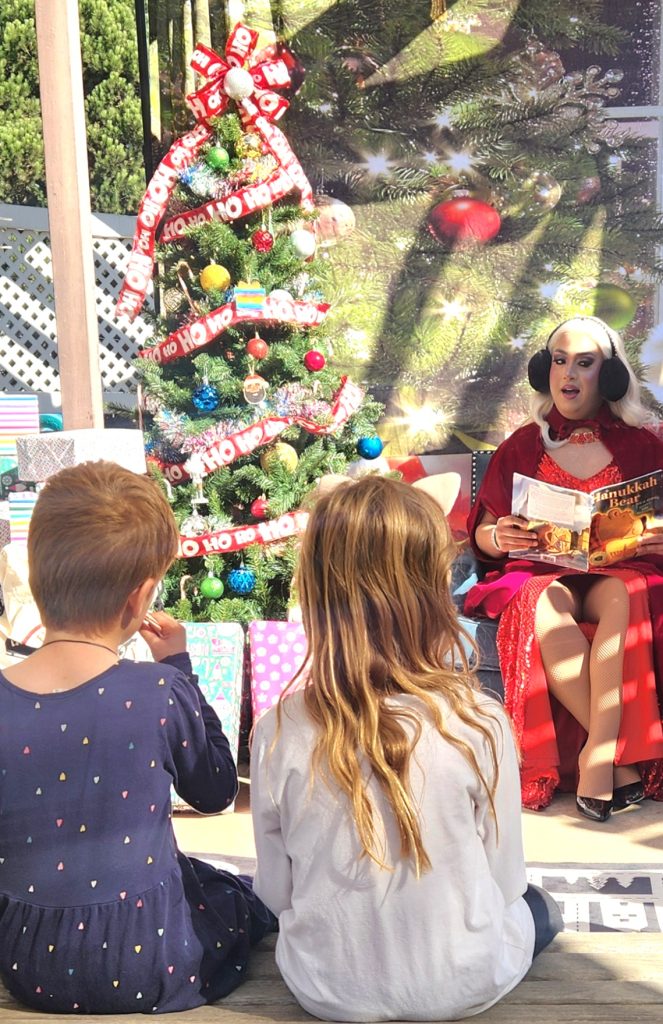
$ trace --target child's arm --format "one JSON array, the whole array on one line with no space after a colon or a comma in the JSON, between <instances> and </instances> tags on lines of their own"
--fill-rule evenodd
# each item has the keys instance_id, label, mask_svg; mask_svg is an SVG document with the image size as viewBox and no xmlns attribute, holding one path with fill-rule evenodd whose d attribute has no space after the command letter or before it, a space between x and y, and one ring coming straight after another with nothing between
<instances>
[{"instance_id":1,"label":"child's arm","mask_svg":"<svg viewBox=\"0 0 663 1024\"><path fill-rule=\"evenodd\" d=\"M238 788L237 770L229 745L217 715L207 703L197 684L197 677L193 674L188 656L180 654L167 660L181 671L170 685L168 706L165 710L164 736L167 747L165 762L167 769L172 773L174 788L180 797L201 813L217 813L226 809L236 797ZM183 658L188 664L188 670L182 663Z\"/></svg>"},{"instance_id":2,"label":"child's arm","mask_svg":"<svg viewBox=\"0 0 663 1024\"><path fill-rule=\"evenodd\" d=\"M237 794L238 784L236 767L228 742L216 713L208 704L198 686L186 648L186 630L181 623L162 612L152 613L140 631L148 644L156 661L171 665L179 670L179 676L170 686L168 706L165 716L164 733L168 748L165 762L173 775L175 790L186 802L202 813L218 813L230 805Z\"/></svg>"},{"instance_id":3,"label":"child's arm","mask_svg":"<svg viewBox=\"0 0 663 1024\"><path fill-rule=\"evenodd\" d=\"M488 800L484 791L477 807L476 816L478 834L482 840L491 872L501 891L507 905L522 895L527 888L527 882L522 837L520 777L516 750L510 724L501 706L496 704L494 732L496 736L499 761L499 777L494 797L495 819L491 814ZM486 749L486 757L482 760L487 769L489 757Z\"/></svg>"},{"instance_id":4,"label":"child's arm","mask_svg":"<svg viewBox=\"0 0 663 1024\"><path fill-rule=\"evenodd\" d=\"M251 750L251 809L257 857L257 865L253 885L254 891L276 916L292 906L292 871L291 862L286 850L281 828L280 812L269 782L270 760L273 775L274 761L279 755L270 753L273 736L275 717L273 713L269 713L256 724Z\"/></svg>"}]
</instances>

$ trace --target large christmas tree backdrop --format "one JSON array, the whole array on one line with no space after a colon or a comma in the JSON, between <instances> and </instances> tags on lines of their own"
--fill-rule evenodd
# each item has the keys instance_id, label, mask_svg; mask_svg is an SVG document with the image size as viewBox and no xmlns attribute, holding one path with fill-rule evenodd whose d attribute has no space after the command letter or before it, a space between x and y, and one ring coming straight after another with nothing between
<instances>
[{"instance_id":1,"label":"large christmas tree backdrop","mask_svg":"<svg viewBox=\"0 0 663 1024\"><path fill-rule=\"evenodd\" d=\"M306 523L306 497L321 476L341 471L360 456L375 457L382 448L374 427L381 408L354 383L333 368L333 347L325 331L327 262L319 256L353 228L352 212L341 203L324 203L316 210L309 182L284 133L273 123L289 105L271 86L292 90L287 54L256 53L257 33L239 23L229 35L223 56L201 44L192 57L194 66L206 84L187 98L198 125L175 143L158 167L141 204L132 253L117 311L132 317L141 308L156 258L164 312L154 320L154 339L138 361L147 416L147 446L152 467L169 492L180 527L182 557L166 579L164 601L182 619L249 621L253 619L286 617L297 537Z\"/></svg>"},{"instance_id":2,"label":"large christmas tree backdrop","mask_svg":"<svg viewBox=\"0 0 663 1024\"><path fill-rule=\"evenodd\" d=\"M655 141L605 116L607 108L634 102L625 93L626 80L641 79L640 93L646 93L647 47L657 61L658 43L646 29L654 4L621 5L610 0L419 0L406 4L398 0L283 0L272 5L262 24L290 46L307 72L288 122L289 134L318 194L324 193L352 206L358 229L343 248L331 253L333 287L328 291L337 362L388 404L380 432L391 454L458 448L457 431L475 436L515 426L527 409L526 362L555 324L573 312L596 313L624 332L636 364L652 323L652 295L662 276L656 248L663 240L661 218L655 208ZM644 102L659 103L653 86Z\"/></svg>"}]
</instances>

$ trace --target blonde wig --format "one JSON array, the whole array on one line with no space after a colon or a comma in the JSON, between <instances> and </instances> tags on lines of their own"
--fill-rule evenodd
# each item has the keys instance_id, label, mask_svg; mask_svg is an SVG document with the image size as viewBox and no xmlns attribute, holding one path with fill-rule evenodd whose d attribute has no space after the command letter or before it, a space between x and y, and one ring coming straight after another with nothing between
<instances>
[{"instance_id":1,"label":"blonde wig","mask_svg":"<svg viewBox=\"0 0 663 1024\"><path fill-rule=\"evenodd\" d=\"M397 481L375 475L342 484L321 496L313 509L302 544L296 580L310 652L303 679L305 708L320 730L313 755L312 777L320 771L328 783L347 797L364 853L383 868L389 868L380 852L364 767L382 787L399 829L402 857L411 859L417 875L431 867L422 836L417 806L409 787L409 763L422 730L421 719L428 716L441 736L463 754L486 790L492 808L498 773L498 756L489 703L480 693L480 685L469 665L449 587L450 567L457 551L443 513L431 495ZM493 761L489 780L484 777L472 746L451 732L439 696L443 697L450 711L483 736ZM421 703L419 713L388 700L397 694L414 695ZM405 730L403 720L410 720L414 738Z\"/></svg>"},{"instance_id":2,"label":"blonde wig","mask_svg":"<svg viewBox=\"0 0 663 1024\"><path fill-rule=\"evenodd\" d=\"M546 348L551 351L558 336L569 330L582 331L598 348L604 358L610 358L613 354L610 342L614 347L614 353L624 364L628 372L630 384L625 395L620 401L607 403L614 415L629 425L639 427L654 423L655 416L641 403L640 386L629 363L621 336L598 317L588 316L575 316L561 323L552 333L547 341ZM568 443L568 439L555 442L550 435L550 430L545 418L553 406L553 401L549 392L535 392L530 399L530 408L531 418L539 425L544 445L548 449L561 447Z\"/></svg>"}]
</instances>

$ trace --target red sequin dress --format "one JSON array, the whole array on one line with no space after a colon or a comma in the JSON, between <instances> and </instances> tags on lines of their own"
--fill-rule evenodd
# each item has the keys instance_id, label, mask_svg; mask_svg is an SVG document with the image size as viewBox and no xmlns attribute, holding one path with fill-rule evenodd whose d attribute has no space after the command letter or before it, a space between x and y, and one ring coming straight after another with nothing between
<instances>
[{"instance_id":1,"label":"red sequin dress","mask_svg":"<svg viewBox=\"0 0 663 1024\"><path fill-rule=\"evenodd\" d=\"M549 692L534 629L535 610L540 595L552 580L575 574L570 569L535 574L527 580L502 610L497 637L498 654L504 680L505 706L513 721L522 756L521 781L523 806L539 810L549 805L556 788L575 792L577 784L577 756L587 734ZM645 578L635 568L612 567L593 571L620 577L628 589L630 606L630 621L625 644L623 690L623 709L616 758L618 764L639 764L647 795L663 800L663 748L663 731L658 703L652 652L652 633ZM569 475L546 452L539 463L537 477L550 483L587 492L622 479L614 462L589 479L581 480ZM596 627L581 623L583 630L590 640Z\"/></svg>"}]
</instances>

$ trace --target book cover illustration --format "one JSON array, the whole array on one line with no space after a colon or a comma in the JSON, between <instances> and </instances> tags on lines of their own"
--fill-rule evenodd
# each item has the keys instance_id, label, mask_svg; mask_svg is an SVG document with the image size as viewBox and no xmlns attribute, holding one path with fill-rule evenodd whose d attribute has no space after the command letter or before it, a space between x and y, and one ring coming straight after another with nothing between
<instances>
[{"instance_id":1,"label":"book cover illustration","mask_svg":"<svg viewBox=\"0 0 663 1024\"><path fill-rule=\"evenodd\" d=\"M657 470L639 477L602 487L587 493L550 484L514 473L512 504L512 513L527 520L527 529L536 533L538 540L537 549L528 548L510 552L510 557L525 558L581 570L603 567L634 556L643 533L663 533L663 471Z\"/></svg>"}]
</instances>

